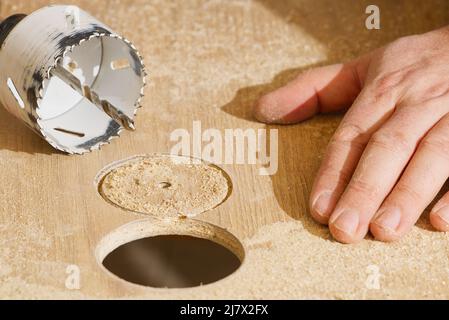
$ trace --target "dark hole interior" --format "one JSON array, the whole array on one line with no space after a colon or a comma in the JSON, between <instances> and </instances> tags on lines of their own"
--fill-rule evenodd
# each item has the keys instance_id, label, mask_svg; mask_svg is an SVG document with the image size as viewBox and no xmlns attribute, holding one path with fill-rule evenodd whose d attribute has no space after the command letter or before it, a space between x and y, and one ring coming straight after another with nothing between
<instances>
[{"instance_id":1,"label":"dark hole interior","mask_svg":"<svg viewBox=\"0 0 449 320\"><path fill-rule=\"evenodd\" d=\"M156 288L180 288L193 287L211 283L224 278L238 269L241 263L238 257L228 249L212 241L196 237L180 235L163 235L139 239L125 244L112 251L103 261L103 265L116 276L133 283Z\"/></svg>"}]
</instances>

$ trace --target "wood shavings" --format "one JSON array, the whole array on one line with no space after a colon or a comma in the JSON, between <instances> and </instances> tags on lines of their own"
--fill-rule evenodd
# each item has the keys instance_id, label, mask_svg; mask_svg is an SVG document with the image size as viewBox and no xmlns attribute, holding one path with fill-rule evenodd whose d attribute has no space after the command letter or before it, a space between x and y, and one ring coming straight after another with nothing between
<instances>
[{"instance_id":1,"label":"wood shavings","mask_svg":"<svg viewBox=\"0 0 449 320\"><path fill-rule=\"evenodd\" d=\"M129 163L125 162L113 169L104 177L99 187L100 193L109 201L118 206L131 211L159 216L193 216L213 208L219 204L228 196L230 183L222 170L215 166L204 163L192 163L190 158L174 157L166 155L155 155L133 158Z\"/></svg>"}]
</instances>

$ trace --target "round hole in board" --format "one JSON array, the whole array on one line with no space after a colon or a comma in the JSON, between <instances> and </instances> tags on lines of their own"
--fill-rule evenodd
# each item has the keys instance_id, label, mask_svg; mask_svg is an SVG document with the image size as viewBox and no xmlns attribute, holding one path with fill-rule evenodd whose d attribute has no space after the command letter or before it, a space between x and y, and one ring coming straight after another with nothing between
<instances>
[{"instance_id":1,"label":"round hole in board","mask_svg":"<svg viewBox=\"0 0 449 320\"><path fill-rule=\"evenodd\" d=\"M211 224L191 219L175 219L163 221L152 220L146 220L134 221L118 229L104 238L97 249L97 258L103 267L115 276L130 283L155 288L187 288L210 284L220 280L234 273L240 266L244 258L244 248L237 238L227 231Z\"/></svg>"}]
</instances>

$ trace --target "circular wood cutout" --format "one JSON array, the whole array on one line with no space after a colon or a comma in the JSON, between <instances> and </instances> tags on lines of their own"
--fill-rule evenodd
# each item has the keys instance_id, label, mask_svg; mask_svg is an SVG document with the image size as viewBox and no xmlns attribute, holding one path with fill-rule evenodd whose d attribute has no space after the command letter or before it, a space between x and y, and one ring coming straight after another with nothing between
<instances>
[{"instance_id":1,"label":"circular wood cutout","mask_svg":"<svg viewBox=\"0 0 449 320\"><path fill-rule=\"evenodd\" d=\"M127 210L147 214L161 216L193 216L209 210L219 205L227 198L231 191L231 184L229 176L220 168L216 166L197 159L186 157L156 154L138 156L114 163L102 170L97 179L99 192L108 202Z\"/></svg>"}]
</instances>

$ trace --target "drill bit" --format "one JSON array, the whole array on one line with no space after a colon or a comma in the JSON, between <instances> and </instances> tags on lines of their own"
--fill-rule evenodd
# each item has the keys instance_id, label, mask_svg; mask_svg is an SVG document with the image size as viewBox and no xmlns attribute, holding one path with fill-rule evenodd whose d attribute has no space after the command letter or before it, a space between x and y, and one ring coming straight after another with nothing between
<instances>
[{"instance_id":1,"label":"drill bit","mask_svg":"<svg viewBox=\"0 0 449 320\"><path fill-rule=\"evenodd\" d=\"M8 35L14 27L18 23L27 15L23 14L15 14L3 20L1 16L0 19L0 48Z\"/></svg>"},{"instance_id":2,"label":"drill bit","mask_svg":"<svg viewBox=\"0 0 449 320\"><path fill-rule=\"evenodd\" d=\"M133 131L135 130L134 121L116 107L106 100L101 100L98 94L90 88L90 86L85 85L83 86L79 79L59 64L57 64L55 68L52 69L51 74L59 78L73 89L83 96L87 99L98 108L104 112L111 118L121 126L127 130Z\"/></svg>"},{"instance_id":3,"label":"drill bit","mask_svg":"<svg viewBox=\"0 0 449 320\"><path fill-rule=\"evenodd\" d=\"M12 16L4 20L0 19L0 85L0 103L9 112L28 125L41 137L56 149L71 154L82 154L98 149L120 135L123 130L134 130L134 116L141 104L146 74L142 57L130 41L117 34L107 26L76 6L52 5L41 8L27 15L21 14Z\"/></svg>"}]
</instances>

